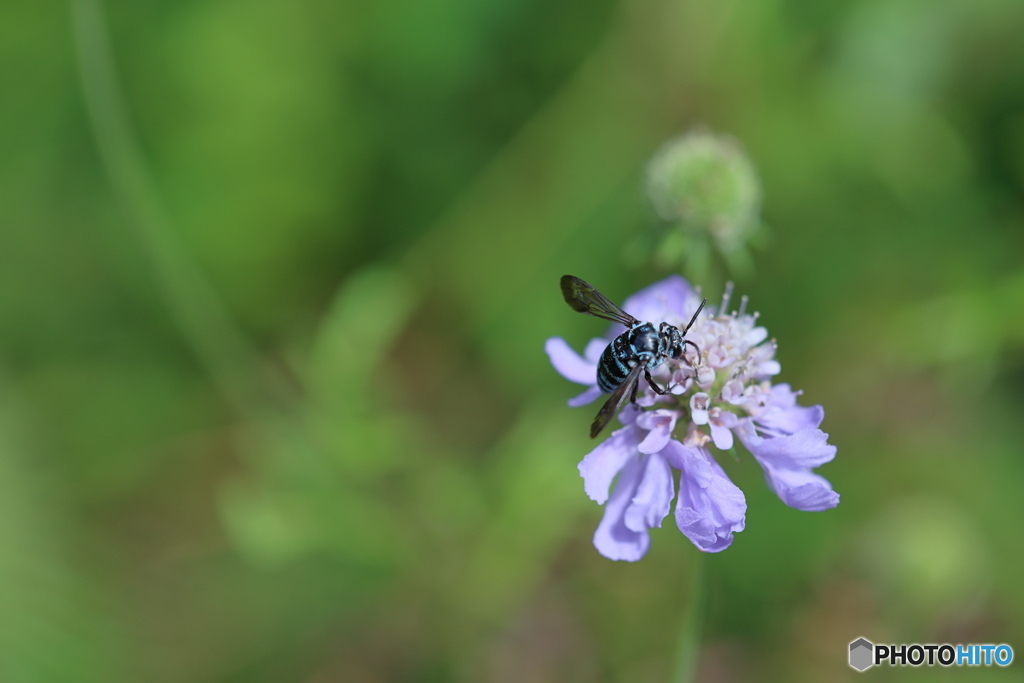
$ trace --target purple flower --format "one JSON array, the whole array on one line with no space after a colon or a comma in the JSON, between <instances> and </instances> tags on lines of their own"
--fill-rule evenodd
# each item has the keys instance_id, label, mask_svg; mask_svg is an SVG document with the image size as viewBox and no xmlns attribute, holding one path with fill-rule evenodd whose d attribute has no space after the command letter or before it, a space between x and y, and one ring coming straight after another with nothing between
<instances>
[{"instance_id":1,"label":"purple flower","mask_svg":"<svg viewBox=\"0 0 1024 683\"><path fill-rule=\"evenodd\" d=\"M772 384L771 380L781 369L766 330L757 325L757 314L747 314L745 296L738 311L727 312L731 290L727 288L717 312L707 308L685 336L700 347L700 356L687 345L686 363L664 364L654 375L674 387L669 395L658 396L641 380L636 406L627 405L618 416L623 425L586 456L579 466L587 495L606 508L593 538L596 549L610 559L635 561L644 556L650 543L648 529L661 526L675 499L675 520L679 530L704 552L718 552L731 545L734 533L744 529L746 505L744 496L714 459L713 450L729 451L737 438L762 468L768 485L786 505L800 510L819 511L835 507L840 499L827 480L812 470L833 459L836 449L819 428L825 413L821 406L803 407L796 404L797 395L788 384ZM622 307L641 321L666 322L683 328L701 300L683 278L674 275L635 294ZM566 378L588 387L568 402L570 406L583 406L604 395L597 387L596 370L600 355L609 342L626 329L615 323L604 338L591 339L581 357L561 338L549 338L544 346L555 369ZM679 490L676 496L673 468L679 471Z\"/></svg>"}]
</instances>

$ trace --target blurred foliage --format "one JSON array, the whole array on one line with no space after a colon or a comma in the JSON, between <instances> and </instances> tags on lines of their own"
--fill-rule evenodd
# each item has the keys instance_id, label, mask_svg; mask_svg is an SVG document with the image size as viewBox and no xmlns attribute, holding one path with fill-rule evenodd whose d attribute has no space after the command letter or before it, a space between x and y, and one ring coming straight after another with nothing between
<instances>
[{"instance_id":1,"label":"blurred foliage","mask_svg":"<svg viewBox=\"0 0 1024 683\"><path fill-rule=\"evenodd\" d=\"M564 407L573 390L546 365L543 339L563 334L581 348L596 324L566 309L555 284L562 273L581 275L618 300L664 273L629 256L653 223L642 189L645 164L664 141L701 125L735 138L755 165L770 236L749 272L718 273L699 283L712 298L730 275L778 341L784 379L827 408L824 426L840 453L823 471L844 498L834 512L795 513L770 495L749 457L721 462L748 498L747 528L725 553L704 558L710 586L700 680L852 680L845 649L856 636L887 642L1024 642L1023 550L1016 529L1023 523L1024 293L1024 11L1017 0L792 2L280 2L74 2L0 5L0 211L0 681L665 681L696 551L667 520L640 564L608 563L589 544L601 510L584 496L575 464L591 448L588 412ZM881 670L880 679L935 678L946 671ZM1012 670L971 671L972 680L1011 680Z\"/></svg>"}]
</instances>

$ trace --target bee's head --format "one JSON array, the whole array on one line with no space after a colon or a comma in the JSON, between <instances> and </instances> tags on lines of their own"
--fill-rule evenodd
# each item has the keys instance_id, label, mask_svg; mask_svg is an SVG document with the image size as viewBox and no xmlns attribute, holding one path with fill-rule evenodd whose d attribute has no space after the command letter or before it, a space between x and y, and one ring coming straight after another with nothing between
<instances>
[{"instance_id":1,"label":"bee's head","mask_svg":"<svg viewBox=\"0 0 1024 683\"><path fill-rule=\"evenodd\" d=\"M683 336L678 328L662 321L659 331L659 335L663 342L666 354L675 361L682 357L684 346Z\"/></svg>"}]
</instances>

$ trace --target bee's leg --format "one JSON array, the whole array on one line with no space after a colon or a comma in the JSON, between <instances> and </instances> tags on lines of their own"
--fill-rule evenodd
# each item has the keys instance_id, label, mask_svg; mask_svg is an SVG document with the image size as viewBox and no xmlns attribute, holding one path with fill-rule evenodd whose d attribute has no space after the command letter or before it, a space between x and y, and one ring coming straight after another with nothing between
<instances>
[{"instance_id":1,"label":"bee's leg","mask_svg":"<svg viewBox=\"0 0 1024 683\"><path fill-rule=\"evenodd\" d=\"M645 368L644 373L647 381L651 387L656 393L660 395L665 395L670 391L667 389L662 389L655 383L650 374L649 369Z\"/></svg>"},{"instance_id":2,"label":"bee's leg","mask_svg":"<svg viewBox=\"0 0 1024 683\"><path fill-rule=\"evenodd\" d=\"M701 355L701 350L697 344L689 340L684 340L683 343L688 345L693 346L697 353L698 363L699 363ZM694 368L693 364L687 361L687 365Z\"/></svg>"},{"instance_id":3,"label":"bee's leg","mask_svg":"<svg viewBox=\"0 0 1024 683\"><path fill-rule=\"evenodd\" d=\"M636 400L639 384L639 382L634 382L631 392L630 402L633 404L636 404Z\"/></svg>"}]
</instances>

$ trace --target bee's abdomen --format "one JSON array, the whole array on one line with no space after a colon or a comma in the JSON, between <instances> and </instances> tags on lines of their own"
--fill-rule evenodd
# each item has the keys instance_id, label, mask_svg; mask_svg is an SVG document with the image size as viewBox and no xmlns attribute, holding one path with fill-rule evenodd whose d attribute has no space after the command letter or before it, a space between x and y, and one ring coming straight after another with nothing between
<instances>
[{"instance_id":1,"label":"bee's abdomen","mask_svg":"<svg viewBox=\"0 0 1024 683\"><path fill-rule=\"evenodd\" d=\"M625 379L633 365L638 362L637 355L630 345L627 333L616 338L605 349L601 356L597 370L597 380L599 388L604 392L609 393L615 390Z\"/></svg>"}]
</instances>

